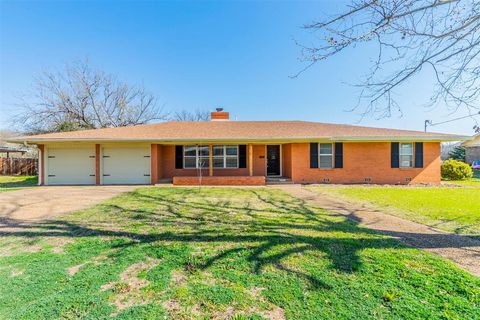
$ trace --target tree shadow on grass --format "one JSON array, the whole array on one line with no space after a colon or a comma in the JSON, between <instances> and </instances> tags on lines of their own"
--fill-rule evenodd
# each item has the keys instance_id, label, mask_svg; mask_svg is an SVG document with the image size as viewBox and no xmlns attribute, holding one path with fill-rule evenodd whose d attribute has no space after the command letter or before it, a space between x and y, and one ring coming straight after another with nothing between
<instances>
[{"instance_id":1,"label":"tree shadow on grass","mask_svg":"<svg viewBox=\"0 0 480 320\"><path fill-rule=\"evenodd\" d=\"M125 238L132 240L116 245L116 249L121 250L132 246L157 243L161 245L173 242L191 245L198 243L213 243L220 248L217 253L207 256L198 267L204 270L237 254L243 254L251 265L253 273L260 274L266 267L271 266L303 279L316 288L328 288L328 284L297 268L292 269L286 261L289 257L316 252L323 254L330 263L330 267L341 273L355 273L361 268L362 262L359 252L365 249L378 248L405 248L398 241L368 229L360 227L354 213L348 218L325 213L322 209L311 206L301 199L291 198L273 200L265 193L252 190L250 194L263 204L264 208L255 207L250 204L237 205L229 201L214 202L210 200L206 203L199 200L186 200L182 197L150 192L132 192L126 196L135 202L153 204L153 209L140 208L130 209L118 202L113 201L99 206L98 214L105 212L107 223L112 218L115 227L86 220L75 220L75 215L69 218L28 223L6 218L0 219L0 238L13 237L35 238L40 237L64 237L69 238L106 237ZM128 225L133 222L144 223L143 230L132 232ZM432 245L436 243L435 239L436 235L427 235ZM117 216L121 217L120 221L114 222ZM393 237L399 236L393 233Z\"/></svg>"}]
</instances>

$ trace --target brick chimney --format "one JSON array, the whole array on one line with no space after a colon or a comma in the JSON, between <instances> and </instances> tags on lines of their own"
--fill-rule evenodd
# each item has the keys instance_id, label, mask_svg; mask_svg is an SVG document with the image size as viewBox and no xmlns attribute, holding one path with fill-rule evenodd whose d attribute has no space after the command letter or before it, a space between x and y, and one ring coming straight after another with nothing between
<instances>
[{"instance_id":1,"label":"brick chimney","mask_svg":"<svg viewBox=\"0 0 480 320\"><path fill-rule=\"evenodd\" d=\"M229 121L229 112L227 112L223 111L223 108L216 108L216 111L212 112L211 113L211 121Z\"/></svg>"}]
</instances>

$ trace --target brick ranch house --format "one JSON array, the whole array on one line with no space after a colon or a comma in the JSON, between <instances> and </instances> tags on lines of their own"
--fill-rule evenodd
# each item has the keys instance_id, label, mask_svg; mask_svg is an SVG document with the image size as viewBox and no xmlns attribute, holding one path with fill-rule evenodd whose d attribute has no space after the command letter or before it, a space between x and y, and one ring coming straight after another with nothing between
<instances>
[{"instance_id":1,"label":"brick ranch house","mask_svg":"<svg viewBox=\"0 0 480 320\"><path fill-rule=\"evenodd\" d=\"M56 133L19 137L10 141L37 145L39 150L39 185L65 185L157 184L163 182L171 182L175 185L263 185L271 179L280 178L297 183L320 183L435 184L440 182L440 142L464 140L469 137L444 134L298 121L229 121L229 113L221 110L211 113L211 122L167 122L126 127Z\"/></svg>"}]
</instances>

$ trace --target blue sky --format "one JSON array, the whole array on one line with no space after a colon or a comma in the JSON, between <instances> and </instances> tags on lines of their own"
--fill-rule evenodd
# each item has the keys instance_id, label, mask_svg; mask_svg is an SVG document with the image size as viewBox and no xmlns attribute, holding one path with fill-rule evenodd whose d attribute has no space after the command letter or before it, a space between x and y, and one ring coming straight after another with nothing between
<instances>
[{"instance_id":1,"label":"blue sky","mask_svg":"<svg viewBox=\"0 0 480 320\"><path fill-rule=\"evenodd\" d=\"M430 76L426 73L421 75L396 94L405 115L382 119L366 118L361 121L357 113L348 111L356 102L356 90L348 84L357 81L367 70L373 51L367 48L352 51L316 65L296 79L289 78L305 65L299 60L300 52L293 39L312 41L308 33L301 29L301 25L341 10L344 4L339 1L226 1L128 2L124 1L12 2L0 1L0 127L11 127L10 116L15 113L18 95L31 88L35 76L45 69L58 69L70 62L88 57L92 64L132 84L141 83L158 97L167 110L194 109L211 109L221 105L239 120L305 120L422 130L424 118L439 122L467 114L462 112L452 115L444 108L425 108L431 88ZM472 134L473 119L468 119L434 127L431 131Z\"/></svg>"}]
</instances>

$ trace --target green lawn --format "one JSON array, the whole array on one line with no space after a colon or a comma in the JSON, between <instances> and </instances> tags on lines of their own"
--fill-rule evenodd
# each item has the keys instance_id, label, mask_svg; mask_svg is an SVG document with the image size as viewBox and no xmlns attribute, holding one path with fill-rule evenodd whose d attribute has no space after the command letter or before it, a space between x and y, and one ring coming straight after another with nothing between
<instances>
[{"instance_id":1,"label":"green lawn","mask_svg":"<svg viewBox=\"0 0 480 320\"><path fill-rule=\"evenodd\" d=\"M21 226L11 221L10 230L0 231L0 319L99 319L111 317L118 319L438 319L480 319L480 279L470 275L438 256L402 245L396 240L361 227L354 222L310 206L275 189L261 188L160 188L148 187L117 197L93 208L74 213L54 221Z\"/></svg>"},{"instance_id":2,"label":"green lawn","mask_svg":"<svg viewBox=\"0 0 480 320\"><path fill-rule=\"evenodd\" d=\"M480 187L480 171L478 170L474 170L474 174L472 178L467 180L459 181L444 181L441 183L448 185L464 186L471 187Z\"/></svg>"},{"instance_id":3,"label":"green lawn","mask_svg":"<svg viewBox=\"0 0 480 320\"><path fill-rule=\"evenodd\" d=\"M460 187L394 187L372 186L314 186L309 188L315 191L324 192L343 197L348 200L353 200L366 201L385 209L389 213L414 221L440 229L461 234L474 235L480 235L480 188Z\"/></svg>"},{"instance_id":4,"label":"green lawn","mask_svg":"<svg viewBox=\"0 0 480 320\"><path fill-rule=\"evenodd\" d=\"M37 185L37 177L35 176L1 176L0 174L0 192L4 191L15 190L21 187L33 186Z\"/></svg>"}]
</instances>

